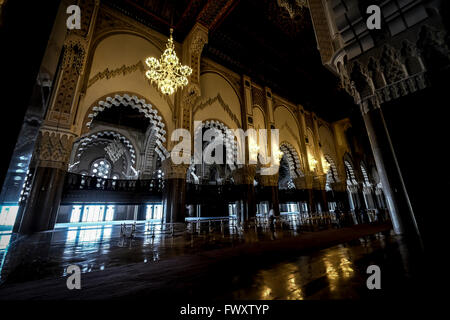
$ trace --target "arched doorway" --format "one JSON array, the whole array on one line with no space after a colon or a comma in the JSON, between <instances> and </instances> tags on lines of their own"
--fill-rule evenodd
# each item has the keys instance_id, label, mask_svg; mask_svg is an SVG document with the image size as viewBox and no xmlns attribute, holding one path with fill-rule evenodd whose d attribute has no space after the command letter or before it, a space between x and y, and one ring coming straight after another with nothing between
<instances>
[{"instance_id":1,"label":"arched doorway","mask_svg":"<svg viewBox=\"0 0 450 320\"><path fill-rule=\"evenodd\" d=\"M122 180L162 179L161 161L167 158L169 154L165 147L166 137L165 125L162 118L154 108L143 99L126 94L105 97L97 102L86 114L84 126L84 135L74 142L68 172L82 176L78 181L101 189L106 186L115 186L128 185ZM152 200L159 203L125 204L117 203L111 193L111 200L102 200L112 202L98 203L78 203L70 205L66 203L60 208L56 222L62 224L67 223L100 222L108 218L115 221L128 221L145 220L149 216L153 219L155 215L149 214L149 205L152 206L151 211L162 212L162 205L160 200ZM91 212L97 212L94 216Z\"/></svg>"},{"instance_id":2,"label":"arched doorway","mask_svg":"<svg viewBox=\"0 0 450 320\"><path fill-rule=\"evenodd\" d=\"M282 192L292 193L296 195L288 200L280 202L280 214L293 214L308 213L308 204L307 199L302 199L298 197L296 181L304 176L302 169L302 164L299 156L295 148L289 142L282 142L280 145L280 150L283 154L280 163L278 179L278 189Z\"/></svg>"},{"instance_id":3,"label":"arched doorway","mask_svg":"<svg viewBox=\"0 0 450 320\"><path fill-rule=\"evenodd\" d=\"M236 216L236 206L235 202L217 195L225 191L230 185L234 185L233 173L236 169L237 149L237 142L233 133L224 123L216 120L208 120L203 122L201 126L196 127L194 133L194 139L199 139L202 143L203 162L191 164L187 172L186 180L188 184L192 196L195 200L189 199L189 216L199 218ZM205 136L209 137L211 141L202 141ZM201 197L196 197L194 193L201 194ZM205 157L211 158L207 161ZM215 147L211 148L214 143Z\"/></svg>"}]
</instances>

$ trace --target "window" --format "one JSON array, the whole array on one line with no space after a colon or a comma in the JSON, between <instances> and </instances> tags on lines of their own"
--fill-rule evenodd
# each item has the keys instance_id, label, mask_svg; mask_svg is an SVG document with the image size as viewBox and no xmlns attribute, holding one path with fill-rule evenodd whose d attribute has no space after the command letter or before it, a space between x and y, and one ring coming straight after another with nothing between
<instances>
[{"instance_id":1,"label":"window","mask_svg":"<svg viewBox=\"0 0 450 320\"><path fill-rule=\"evenodd\" d=\"M149 204L151 205L147 205L146 214L146 220L161 220L163 211L162 208L162 204Z\"/></svg>"},{"instance_id":2,"label":"window","mask_svg":"<svg viewBox=\"0 0 450 320\"><path fill-rule=\"evenodd\" d=\"M72 210L70 218L70 223L87 222L91 222L114 221L115 206L113 205L72 205Z\"/></svg>"},{"instance_id":3,"label":"window","mask_svg":"<svg viewBox=\"0 0 450 320\"><path fill-rule=\"evenodd\" d=\"M82 218L82 222L94 222L103 221L104 212L105 206L103 205L97 206L99 205L87 205L89 206L84 206L84 209Z\"/></svg>"},{"instance_id":4,"label":"window","mask_svg":"<svg viewBox=\"0 0 450 320\"><path fill-rule=\"evenodd\" d=\"M107 208L106 212L105 221L112 221L114 217L115 208L114 205L108 205Z\"/></svg>"},{"instance_id":5,"label":"window","mask_svg":"<svg viewBox=\"0 0 450 320\"><path fill-rule=\"evenodd\" d=\"M107 159L102 158L93 162L91 166L91 170L90 171L92 176L95 176L106 179L110 177L111 173L111 165Z\"/></svg>"},{"instance_id":6,"label":"window","mask_svg":"<svg viewBox=\"0 0 450 320\"><path fill-rule=\"evenodd\" d=\"M229 216L235 216L236 214L236 204L232 203L234 204L229 204L228 206Z\"/></svg>"},{"instance_id":7,"label":"window","mask_svg":"<svg viewBox=\"0 0 450 320\"><path fill-rule=\"evenodd\" d=\"M71 223L75 223L80 221L81 212L82 206L80 205L76 205L72 207L72 211L70 221Z\"/></svg>"},{"instance_id":8,"label":"window","mask_svg":"<svg viewBox=\"0 0 450 320\"><path fill-rule=\"evenodd\" d=\"M0 225L7 226L12 226L14 225L19 207L18 205L14 205L12 206L1 206L0 217Z\"/></svg>"}]
</instances>

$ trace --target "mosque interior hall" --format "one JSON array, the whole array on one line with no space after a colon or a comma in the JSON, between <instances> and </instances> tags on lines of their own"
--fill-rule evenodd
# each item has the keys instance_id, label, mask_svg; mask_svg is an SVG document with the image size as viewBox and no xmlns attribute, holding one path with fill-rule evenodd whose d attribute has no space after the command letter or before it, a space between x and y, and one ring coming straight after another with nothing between
<instances>
[{"instance_id":1,"label":"mosque interior hall","mask_svg":"<svg viewBox=\"0 0 450 320\"><path fill-rule=\"evenodd\" d=\"M429 254L434 247L436 231L446 205L435 180L450 181L441 151L445 150L446 118L450 70L449 1L435 0L53 0L29 2L25 11L22 1L0 0L1 67L8 80L1 86L3 114L0 184L0 300L116 299L141 298L148 301L187 300L306 300L424 298ZM367 269L374 264L382 273L382 288L370 287ZM70 288L68 277L79 271L83 288Z\"/></svg>"}]
</instances>

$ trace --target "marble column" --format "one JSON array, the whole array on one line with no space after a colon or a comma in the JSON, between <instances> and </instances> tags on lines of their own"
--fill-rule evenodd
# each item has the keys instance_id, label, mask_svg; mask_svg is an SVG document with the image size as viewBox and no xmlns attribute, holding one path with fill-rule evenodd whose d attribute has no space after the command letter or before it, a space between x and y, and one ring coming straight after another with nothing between
<instances>
[{"instance_id":1,"label":"marble column","mask_svg":"<svg viewBox=\"0 0 450 320\"><path fill-rule=\"evenodd\" d=\"M346 213L350 211L350 206L347 192L347 188L345 182L334 182L336 183L332 183L331 188L332 188L338 203L337 204L337 209L338 207L341 211Z\"/></svg>"},{"instance_id":2,"label":"marble column","mask_svg":"<svg viewBox=\"0 0 450 320\"><path fill-rule=\"evenodd\" d=\"M256 216L256 201L254 183L254 179L256 171L256 167L253 165L244 165L244 166L233 171L233 177L235 184L240 186L238 187L243 189L242 198L242 204L243 204L241 212L241 221L246 221Z\"/></svg>"},{"instance_id":3,"label":"marble column","mask_svg":"<svg viewBox=\"0 0 450 320\"><path fill-rule=\"evenodd\" d=\"M73 140L73 135L67 134L62 134L52 131L41 130L37 143L38 147L34 155L33 163L35 166L33 179L31 185L31 190L29 196L21 205L21 212L14 228L17 232L24 234L47 230L51 230L54 228L64 186L65 174Z\"/></svg>"},{"instance_id":4,"label":"marble column","mask_svg":"<svg viewBox=\"0 0 450 320\"><path fill-rule=\"evenodd\" d=\"M322 175L320 175L316 178L318 178L318 184L320 192L320 197L318 200L319 203L320 201L322 212L329 212L328 201L325 187L326 185L326 174Z\"/></svg>"},{"instance_id":5,"label":"marble column","mask_svg":"<svg viewBox=\"0 0 450 320\"><path fill-rule=\"evenodd\" d=\"M314 201L313 188L313 178L312 174L308 173L303 176L299 177L298 177L294 179L294 183L296 187L296 189L302 190L306 190L307 194L308 214L310 216L312 212L316 212Z\"/></svg>"},{"instance_id":6,"label":"marble column","mask_svg":"<svg viewBox=\"0 0 450 320\"><path fill-rule=\"evenodd\" d=\"M265 190L269 190L270 195L269 204L269 210L272 208L275 216L279 216L280 215L280 211L278 187L278 172L277 174L271 175L262 175L260 179L261 183Z\"/></svg>"},{"instance_id":7,"label":"marble column","mask_svg":"<svg viewBox=\"0 0 450 320\"><path fill-rule=\"evenodd\" d=\"M164 223L184 223L186 215L186 177L188 165L181 164L179 165L173 164L171 159L167 159L163 161L162 166L164 173L164 178L163 207L164 208L163 219Z\"/></svg>"},{"instance_id":8,"label":"marble column","mask_svg":"<svg viewBox=\"0 0 450 320\"><path fill-rule=\"evenodd\" d=\"M35 173L33 185L27 201L24 206L22 216L17 231L22 234L26 234L39 231L52 230L55 224L60 202L64 184L65 170L56 168L42 167L38 167Z\"/></svg>"},{"instance_id":9,"label":"marble column","mask_svg":"<svg viewBox=\"0 0 450 320\"><path fill-rule=\"evenodd\" d=\"M375 99L367 99L361 103L361 109L366 128L376 164L377 170L380 177L394 231L397 234L408 234L419 235L419 232L416 221L403 181L399 166L392 145L381 108Z\"/></svg>"}]
</instances>

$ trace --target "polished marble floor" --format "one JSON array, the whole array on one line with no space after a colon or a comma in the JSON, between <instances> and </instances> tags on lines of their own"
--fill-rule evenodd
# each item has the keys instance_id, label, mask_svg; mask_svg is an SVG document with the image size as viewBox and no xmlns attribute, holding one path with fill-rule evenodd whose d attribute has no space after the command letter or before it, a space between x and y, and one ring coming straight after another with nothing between
<instances>
[{"instance_id":1,"label":"polished marble floor","mask_svg":"<svg viewBox=\"0 0 450 320\"><path fill-rule=\"evenodd\" d=\"M234 221L227 218L188 223L187 230L183 225L165 226L157 221L149 221L137 223L136 230L132 239L121 236L121 222L131 227L132 221L73 224L63 224L57 225L54 231L37 233L26 237L20 237L7 231L0 235L0 282L20 282L39 279L51 276L64 276L66 267L74 263L80 265L83 273L131 263L154 261L183 254L190 254L201 251L233 246L244 243L250 243L270 239L296 236L303 230L294 224L285 226L279 224L278 228L273 232L265 225L244 228L237 225Z\"/></svg>"},{"instance_id":2,"label":"polished marble floor","mask_svg":"<svg viewBox=\"0 0 450 320\"><path fill-rule=\"evenodd\" d=\"M415 294L422 286L422 256L419 250L413 249L404 240L385 228L383 232L374 232L378 227L368 226L320 231L314 231L280 226L274 230L262 227L240 229L233 225L217 222L199 227L193 226L187 230L165 229L159 224L149 223L137 224L135 237L131 240L120 236L120 225L107 224L84 226L63 226L52 232L44 232L17 240L12 235L10 245L4 251L0 300L10 296L19 298L79 298L83 299L102 298L137 298L144 297L180 299L187 296L206 300L235 299L281 299L286 300L321 299L357 299L376 296L392 298L399 294ZM80 293L71 293L61 285L66 269L69 264L78 264L84 273L84 286ZM367 277L366 268L373 263L381 267L382 273L382 290L375 292L367 289L366 282ZM325 248L320 249L322 241ZM331 245L334 241L341 244Z\"/></svg>"}]
</instances>

